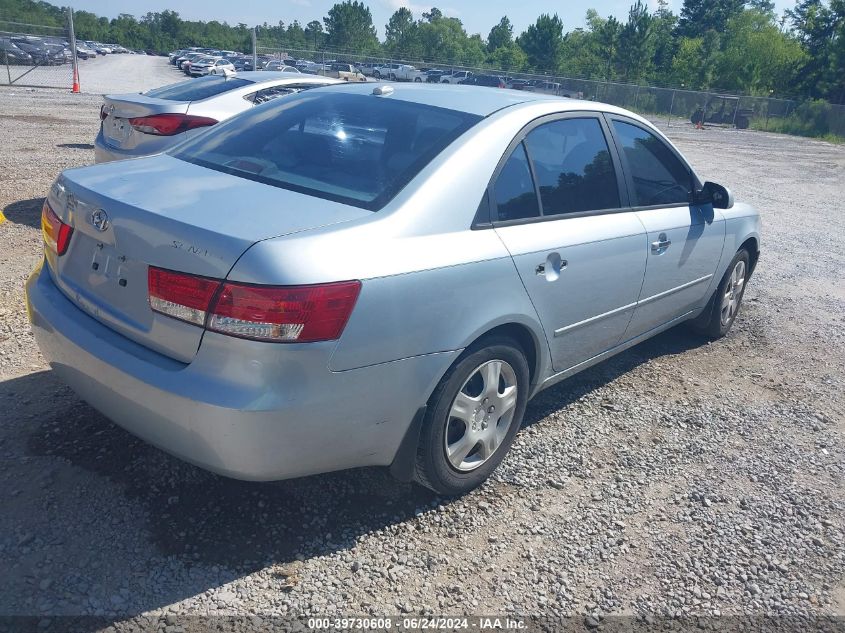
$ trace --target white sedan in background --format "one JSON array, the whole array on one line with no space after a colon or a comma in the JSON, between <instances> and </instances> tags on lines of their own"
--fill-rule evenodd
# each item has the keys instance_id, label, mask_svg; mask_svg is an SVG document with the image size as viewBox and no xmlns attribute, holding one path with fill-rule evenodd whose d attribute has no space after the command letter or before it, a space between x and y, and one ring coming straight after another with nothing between
<instances>
[{"instance_id":1,"label":"white sedan in background","mask_svg":"<svg viewBox=\"0 0 845 633\"><path fill-rule=\"evenodd\" d=\"M228 72L235 72L236 70L233 64L228 59L220 57L203 58L191 64L190 71L190 76L222 75Z\"/></svg>"},{"instance_id":2,"label":"white sedan in background","mask_svg":"<svg viewBox=\"0 0 845 633\"><path fill-rule=\"evenodd\" d=\"M215 124L259 104L281 96L340 82L332 78L286 72L253 71L223 75L208 75L155 89L140 94L106 95L100 112L101 128L95 140L95 161L99 163L160 153Z\"/></svg>"}]
</instances>

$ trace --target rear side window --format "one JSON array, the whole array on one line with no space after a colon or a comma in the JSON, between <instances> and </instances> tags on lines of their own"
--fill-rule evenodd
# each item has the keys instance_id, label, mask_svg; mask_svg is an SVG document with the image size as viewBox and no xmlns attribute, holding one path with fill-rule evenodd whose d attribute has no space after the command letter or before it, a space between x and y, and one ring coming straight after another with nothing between
<instances>
[{"instance_id":1,"label":"rear side window","mask_svg":"<svg viewBox=\"0 0 845 633\"><path fill-rule=\"evenodd\" d=\"M621 145L633 182L634 188L632 204L636 206L688 204L691 184L691 175L688 169L661 139L641 127L614 119L613 123L615 134Z\"/></svg>"},{"instance_id":2,"label":"rear side window","mask_svg":"<svg viewBox=\"0 0 845 633\"><path fill-rule=\"evenodd\" d=\"M495 221L506 221L536 217L540 215L539 207L535 189L524 147L521 142L513 151L500 172L493 187L493 194L495 205Z\"/></svg>"},{"instance_id":3,"label":"rear side window","mask_svg":"<svg viewBox=\"0 0 845 633\"><path fill-rule=\"evenodd\" d=\"M249 85L251 81L235 77L228 78L221 76L208 76L186 81L147 91L145 96L174 101L193 101L202 100L231 90Z\"/></svg>"},{"instance_id":4,"label":"rear side window","mask_svg":"<svg viewBox=\"0 0 845 633\"><path fill-rule=\"evenodd\" d=\"M319 87L327 84L311 83L303 84L289 84L265 88L253 93L244 96L245 100L258 104L273 100L277 97L300 92L313 88Z\"/></svg>"},{"instance_id":5,"label":"rear side window","mask_svg":"<svg viewBox=\"0 0 845 633\"><path fill-rule=\"evenodd\" d=\"M617 181L607 143L599 121L594 118L575 118L555 121L538 126L526 136L525 143L532 162L540 193L543 215L552 215L619 208L620 202Z\"/></svg>"},{"instance_id":6,"label":"rear side window","mask_svg":"<svg viewBox=\"0 0 845 633\"><path fill-rule=\"evenodd\" d=\"M173 150L173 156L202 166L267 184L372 210L381 208L444 148L482 118L478 115L377 96L336 92L315 95L309 91L269 103L231 119Z\"/></svg>"}]
</instances>

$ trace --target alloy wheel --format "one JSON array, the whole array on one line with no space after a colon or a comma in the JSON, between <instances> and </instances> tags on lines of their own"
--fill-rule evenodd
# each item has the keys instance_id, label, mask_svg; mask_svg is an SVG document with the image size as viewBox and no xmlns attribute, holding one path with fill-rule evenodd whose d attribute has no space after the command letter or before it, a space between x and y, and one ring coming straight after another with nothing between
<instances>
[{"instance_id":1,"label":"alloy wheel","mask_svg":"<svg viewBox=\"0 0 845 633\"><path fill-rule=\"evenodd\" d=\"M491 360L477 367L466 380L454 399L446 421L445 450L448 461L457 470L467 472L479 467L490 459L505 439L511 426L516 408L518 392L516 373L510 364L502 360Z\"/></svg>"},{"instance_id":2,"label":"alloy wheel","mask_svg":"<svg viewBox=\"0 0 845 633\"><path fill-rule=\"evenodd\" d=\"M723 326L731 322L738 310L745 282L746 265L743 260L739 260L733 269L726 285L721 305L721 312L720 319Z\"/></svg>"}]
</instances>

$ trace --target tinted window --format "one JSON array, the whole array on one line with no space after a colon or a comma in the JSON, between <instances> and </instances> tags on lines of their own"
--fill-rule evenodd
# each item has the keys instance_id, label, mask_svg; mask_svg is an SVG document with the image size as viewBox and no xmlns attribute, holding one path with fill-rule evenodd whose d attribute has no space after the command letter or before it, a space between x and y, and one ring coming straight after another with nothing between
<instances>
[{"instance_id":1,"label":"tinted window","mask_svg":"<svg viewBox=\"0 0 845 633\"><path fill-rule=\"evenodd\" d=\"M662 140L644 129L634 125L616 120L613 122L615 133L621 144L634 184L634 188L632 204L640 206L663 204L687 203L691 183L688 169L667 146Z\"/></svg>"},{"instance_id":2,"label":"tinted window","mask_svg":"<svg viewBox=\"0 0 845 633\"><path fill-rule=\"evenodd\" d=\"M503 221L535 217L540 215L534 184L523 144L521 142L514 150L504 165L493 187L494 201L496 208L496 215L493 220Z\"/></svg>"},{"instance_id":3,"label":"tinted window","mask_svg":"<svg viewBox=\"0 0 845 633\"><path fill-rule=\"evenodd\" d=\"M548 215L617 208L620 204L616 177L605 138L600 123L594 118L560 120L541 125L527 135L525 143L532 161L540 192L543 214Z\"/></svg>"},{"instance_id":4,"label":"tinted window","mask_svg":"<svg viewBox=\"0 0 845 633\"><path fill-rule=\"evenodd\" d=\"M309 91L271 102L226 121L174 150L173 155L183 160L252 180L373 210L380 208L442 150L482 117L471 114L409 102L366 95L335 92L316 95Z\"/></svg>"},{"instance_id":5,"label":"tinted window","mask_svg":"<svg viewBox=\"0 0 845 633\"><path fill-rule=\"evenodd\" d=\"M304 84L289 84L278 86L269 87L245 96L244 98L257 104L263 103L284 95L296 93L323 85L315 83L308 83Z\"/></svg>"},{"instance_id":6,"label":"tinted window","mask_svg":"<svg viewBox=\"0 0 845 633\"><path fill-rule=\"evenodd\" d=\"M249 85L251 82L244 79L234 78L228 78L221 76L208 76L186 81L151 90L145 93L148 96L166 100L181 101L193 101L205 99L234 89Z\"/></svg>"}]
</instances>

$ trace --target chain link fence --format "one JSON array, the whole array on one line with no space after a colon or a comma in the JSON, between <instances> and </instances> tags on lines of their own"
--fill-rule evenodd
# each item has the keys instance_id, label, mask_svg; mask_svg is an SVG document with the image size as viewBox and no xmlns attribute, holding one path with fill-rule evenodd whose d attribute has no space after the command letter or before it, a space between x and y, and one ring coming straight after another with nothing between
<instances>
[{"instance_id":1,"label":"chain link fence","mask_svg":"<svg viewBox=\"0 0 845 633\"><path fill-rule=\"evenodd\" d=\"M318 74L326 71L333 61L352 63L372 78L374 68L385 68L393 64L410 65L420 70L450 73L461 71L503 77L507 85L537 92L603 102L631 110L665 126L691 125L720 126L742 129L749 128L813 136L835 135L845 137L845 106L832 104L810 104L797 100L631 84L600 80L581 79L549 74L524 73L492 68L458 64L426 62L327 50L283 48L260 42L255 50L258 55L280 60L285 59L307 60L312 63L304 67L305 71ZM435 73L421 74L420 81L440 80Z\"/></svg>"},{"instance_id":2,"label":"chain link fence","mask_svg":"<svg viewBox=\"0 0 845 633\"><path fill-rule=\"evenodd\" d=\"M74 51L72 30L69 23L64 27L55 27L0 20L0 86L64 88L70 90L73 86Z\"/></svg>"}]
</instances>

